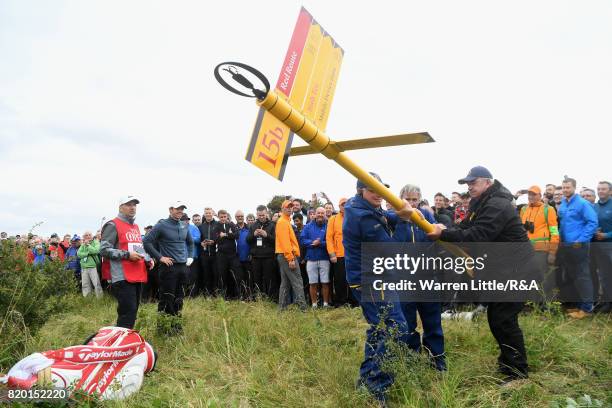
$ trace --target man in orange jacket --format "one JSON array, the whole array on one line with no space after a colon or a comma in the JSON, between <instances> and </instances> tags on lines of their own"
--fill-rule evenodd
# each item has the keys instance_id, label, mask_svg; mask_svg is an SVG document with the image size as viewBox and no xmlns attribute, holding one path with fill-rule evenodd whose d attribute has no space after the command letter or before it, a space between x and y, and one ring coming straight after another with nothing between
<instances>
[{"instance_id":1,"label":"man in orange jacket","mask_svg":"<svg viewBox=\"0 0 612 408\"><path fill-rule=\"evenodd\" d=\"M545 278L544 286L544 290L547 297L549 296L554 286L554 278L548 274L549 265L555 265L556 254L560 240L558 227L557 214L554 207L543 202L540 188L534 185L527 190L520 191L518 195L528 193L528 205L522 208L520 213L521 219L527 231L528 237L533 244L536 252L535 256L540 270Z\"/></svg>"},{"instance_id":2,"label":"man in orange jacket","mask_svg":"<svg viewBox=\"0 0 612 408\"><path fill-rule=\"evenodd\" d=\"M291 288L295 297L295 302L299 305L302 310L306 310L306 304L304 296L304 289L300 270L298 266L298 259L300 255L299 244L292 227L290 217L292 213L293 202L289 200L285 200L281 206L282 215L276 223L275 234L275 249L281 277L281 282L279 296L279 309L284 310L289 302L289 289Z\"/></svg>"},{"instance_id":3,"label":"man in orange jacket","mask_svg":"<svg viewBox=\"0 0 612 408\"><path fill-rule=\"evenodd\" d=\"M326 236L327 249L332 267L333 300L335 306L342 306L349 303L350 295L350 289L347 283L344 256L344 252L342 228L344 217L344 206L347 200L346 198L341 198L339 202L339 213L331 216L328 221Z\"/></svg>"}]
</instances>

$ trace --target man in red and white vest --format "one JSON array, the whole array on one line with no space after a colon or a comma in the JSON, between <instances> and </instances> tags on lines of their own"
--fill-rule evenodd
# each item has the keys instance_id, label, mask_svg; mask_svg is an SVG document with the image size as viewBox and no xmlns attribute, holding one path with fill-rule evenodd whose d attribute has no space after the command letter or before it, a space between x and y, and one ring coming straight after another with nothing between
<instances>
[{"instance_id":1,"label":"man in red and white vest","mask_svg":"<svg viewBox=\"0 0 612 408\"><path fill-rule=\"evenodd\" d=\"M142 242L139 227L134 223L137 205L140 201L134 196L125 196L119 200L119 213L117 217L109 221L103 226L101 236L100 254L103 258L102 267L102 278L111 282L111 292L118 302L117 312L118 316L116 326L132 329L135 323L141 292L141 284L147 281L147 265L152 269L154 260L145 252Z\"/></svg>"}]
</instances>

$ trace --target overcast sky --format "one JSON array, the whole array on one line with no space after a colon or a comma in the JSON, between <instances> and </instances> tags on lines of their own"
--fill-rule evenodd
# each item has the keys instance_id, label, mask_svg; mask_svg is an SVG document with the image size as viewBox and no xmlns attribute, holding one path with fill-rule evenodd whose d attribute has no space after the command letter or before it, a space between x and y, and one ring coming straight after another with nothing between
<instances>
[{"instance_id":1,"label":"overcast sky","mask_svg":"<svg viewBox=\"0 0 612 408\"><path fill-rule=\"evenodd\" d=\"M348 153L364 167L378 172L397 192L405 182L421 185L428 200L438 191L448 194L462 188L456 183L473 165L482 164L513 191L535 184L559 183L565 173L577 179L579 186L595 187L598 180L610 178L612 121L612 1L399 1L395 2L265 1L192 2L186 1L0 1L0 230L13 234L27 232L34 223L45 221L36 231L42 234L76 232L98 228L101 218L116 215L118 196L133 193L141 198L137 220L142 227L166 216L169 199L186 201L189 215L208 206L250 212L276 194L290 194L308 199L313 192L325 191L334 202L354 192L355 180L339 166L320 155L291 158L282 184L243 160L257 111L254 101L230 94L215 82L212 69L221 61L239 61L256 66L275 84L301 5L305 6L346 51L326 132L336 140L428 130L437 143Z\"/></svg>"}]
</instances>

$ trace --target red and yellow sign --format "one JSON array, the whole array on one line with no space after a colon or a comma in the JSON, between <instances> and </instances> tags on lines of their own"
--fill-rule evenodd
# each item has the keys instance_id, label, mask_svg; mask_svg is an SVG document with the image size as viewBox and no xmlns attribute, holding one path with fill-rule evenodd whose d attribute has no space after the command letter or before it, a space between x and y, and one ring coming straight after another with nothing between
<instances>
[{"instance_id":1,"label":"red and yellow sign","mask_svg":"<svg viewBox=\"0 0 612 408\"><path fill-rule=\"evenodd\" d=\"M302 7L295 27L276 86L277 93L325 131L344 51L333 39L314 19L306 9ZM258 114L246 157L248 161L279 180L283 179L294 133L284 124L261 106Z\"/></svg>"}]
</instances>

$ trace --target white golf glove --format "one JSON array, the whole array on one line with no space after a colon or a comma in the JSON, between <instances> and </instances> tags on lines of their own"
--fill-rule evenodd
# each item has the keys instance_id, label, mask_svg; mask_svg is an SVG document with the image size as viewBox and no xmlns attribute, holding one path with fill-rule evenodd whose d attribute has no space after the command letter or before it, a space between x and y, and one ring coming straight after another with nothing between
<instances>
[{"instance_id":1,"label":"white golf glove","mask_svg":"<svg viewBox=\"0 0 612 408\"><path fill-rule=\"evenodd\" d=\"M190 266L193 262L193 258L187 258L186 265L186 266Z\"/></svg>"}]
</instances>

